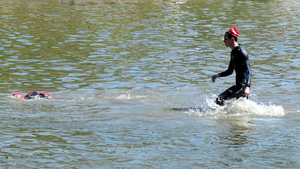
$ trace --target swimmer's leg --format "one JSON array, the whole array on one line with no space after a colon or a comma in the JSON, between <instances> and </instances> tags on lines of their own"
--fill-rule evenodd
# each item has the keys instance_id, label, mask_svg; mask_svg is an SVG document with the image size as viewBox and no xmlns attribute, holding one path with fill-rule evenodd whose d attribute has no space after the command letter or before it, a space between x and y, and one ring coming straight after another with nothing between
<instances>
[{"instance_id":1,"label":"swimmer's leg","mask_svg":"<svg viewBox=\"0 0 300 169\"><path fill-rule=\"evenodd\" d=\"M216 99L216 104L217 104L221 106L223 106L225 101L236 97L237 98L241 97L243 93L243 88L240 88L235 85L231 87L219 95Z\"/></svg>"}]
</instances>

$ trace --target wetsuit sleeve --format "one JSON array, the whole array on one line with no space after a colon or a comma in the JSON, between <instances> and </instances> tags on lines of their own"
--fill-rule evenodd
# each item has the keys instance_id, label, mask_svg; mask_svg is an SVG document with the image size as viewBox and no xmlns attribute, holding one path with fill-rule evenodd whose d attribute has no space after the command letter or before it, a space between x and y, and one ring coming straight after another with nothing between
<instances>
[{"instance_id":1,"label":"wetsuit sleeve","mask_svg":"<svg viewBox=\"0 0 300 169\"><path fill-rule=\"evenodd\" d=\"M223 72L219 73L219 76L222 77L228 76L232 74L234 70L234 64L231 58L228 68L228 69Z\"/></svg>"},{"instance_id":2,"label":"wetsuit sleeve","mask_svg":"<svg viewBox=\"0 0 300 169\"><path fill-rule=\"evenodd\" d=\"M245 73L244 71L245 84L246 86L251 87L251 73L252 73L251 71L250 64L247 52L243 49L242 52L241 51L243 57L241 58L243 58L242 63L243 66L244 64L244 69Z\"/></svg>"},{"instance_id":3,"label":"wetsuit sleeve","mask_svg":"<svg viewBox=\"0 0 300 169\"><path fill-rule=\"evenodd\" d=\"M252 73L250 68L250 64L248 60L246 62L246 86L251 87L251 73Z\"/></svg>"}]
</instances>

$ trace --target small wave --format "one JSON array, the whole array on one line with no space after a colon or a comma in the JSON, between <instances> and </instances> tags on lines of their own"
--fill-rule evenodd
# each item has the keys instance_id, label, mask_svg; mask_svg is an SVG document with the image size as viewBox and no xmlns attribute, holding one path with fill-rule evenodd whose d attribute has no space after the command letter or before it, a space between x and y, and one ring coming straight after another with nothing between
<instances>
[{"instance_id":1,"label":"small wave","mask_svg":"<svg viewBox=\"0 0 300 169\"><path fill-rule=\"evenodd\" d=\"M124 100L136 99L145 98L145 96L134 95L128 94L122 94L118 95L114 97L115 99Z\"/></svg>"},{"instance_id":2,"label":"small wave","mask_svg":"<svg viewBox=\"0 0 300 169\"><path fill-rule=\"evenodd\" d=\"M132 98L131 94L123 94L118 96L117 95L116 99L121 99L122 100L127 99L131 99Z\"/></svg>"}]
</instances>

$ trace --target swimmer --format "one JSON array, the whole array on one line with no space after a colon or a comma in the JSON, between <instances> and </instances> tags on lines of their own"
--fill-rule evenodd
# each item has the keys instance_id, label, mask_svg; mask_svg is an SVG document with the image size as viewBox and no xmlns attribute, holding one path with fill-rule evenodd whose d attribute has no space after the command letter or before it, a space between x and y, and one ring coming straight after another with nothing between
<instances>
[{"instance_id":1,"label":"swimmer","mask_svg":"<svg viewBox=\"0 0 300 169\"><path fill-rule=\"evenodd\" d=\"M22 99L51 99L53 98L50 94L42 92L36 91L31 91L33 92L29 92L26 96L25 94L25 98L21 93L13 93L11 96L15 98Z\"/></svg>"},{"instance_id":2,"label":"swimmer","mask_svg":"<svg viewBox=\"0 0 300 169\"><path fill-rule=\"evenodd\" d=\"M232 98L236 98L243 97L248 98L249 94L250 94L251 78L251 73L249 57L244 47L239 44L238 45L237 38L239 34L240 34L236 27L232 27L225 33L224 38L224 42L226 46L231 48L232 49L230 62L227 70L225 71L212 76L212 80L214 83L217 78L222 77L228 76L232 74L235 70L236 76L236 84L228 89L217 97L216 102L219 105L223 106L225 100L228 100Z\"/></svg>"}]
</instances>

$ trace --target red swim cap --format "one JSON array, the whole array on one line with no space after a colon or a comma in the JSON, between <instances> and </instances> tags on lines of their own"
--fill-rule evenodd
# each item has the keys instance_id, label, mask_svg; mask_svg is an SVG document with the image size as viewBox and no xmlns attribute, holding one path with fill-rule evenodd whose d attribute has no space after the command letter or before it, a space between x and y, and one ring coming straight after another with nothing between
<instances>
[{"instance_id":1,"label":"red swim cap","mask_svg":"<svg viewBox=\"0 0 300 169\"><path fill-rule=\"evenodd\" d=\"M24 96L20 93L14 93L10 96L17 98L22 99L24 99Z\"/></svg>"},{"instance_id":2,"label":"red swim cap","mask_svg":"<svg viewBox=\"0 0 300 169\"><path fill-rule=\"evenodd\" d=\"M228 33L229 33L234 36L237 37L239 34L240 36L240 33L236 27L233 27L229 29Z\"/></svg>"}]
</instances>

